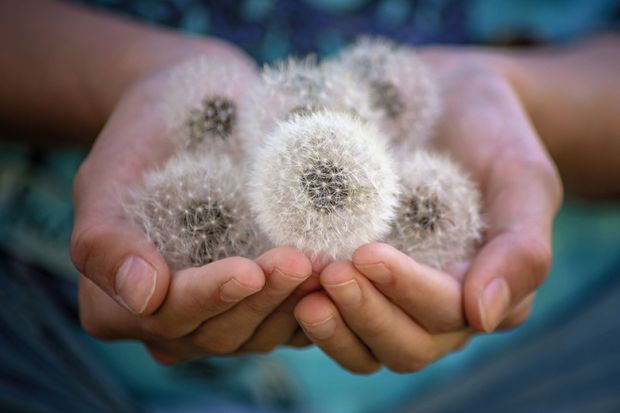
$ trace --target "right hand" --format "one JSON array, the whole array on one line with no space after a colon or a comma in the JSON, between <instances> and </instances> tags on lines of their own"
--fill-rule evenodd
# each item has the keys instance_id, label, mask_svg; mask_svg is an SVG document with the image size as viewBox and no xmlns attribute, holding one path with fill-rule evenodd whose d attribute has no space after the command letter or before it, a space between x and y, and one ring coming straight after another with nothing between
<instances>
[{"instance_id":1,"label":"right hand","mask_svg":"<svg viewBox=\"0 0 620 413\"><path fill-rule=\"evenodd\" d=\"M75 220L71 244L71 256L80 274L80 318L86 331L101 339L137 339L143 341L158 361L170 363L212 354L228 354L240 351L269 351L277 345L286 343L307 344L304 334L298 334L298 326L292 313L296 301L307 290L317 288L316 276L299 288L312 274L311 262L301 253L290 248L275 248L255 260L232 257L198 268L189 268L172 275L164 259L155 247L124 215L118 195L139 184L145 171L161 163L172 154L173 146L164 135L165 126L154 107L163 94L162 81L174 66L167 65L151 72L135 83L120 100L75 178L74 185ZM205 54L221 65L237 58L247 69L247 76L258 78L255 67L239 52L216 42Z\"/></svg>"}]
</instances>

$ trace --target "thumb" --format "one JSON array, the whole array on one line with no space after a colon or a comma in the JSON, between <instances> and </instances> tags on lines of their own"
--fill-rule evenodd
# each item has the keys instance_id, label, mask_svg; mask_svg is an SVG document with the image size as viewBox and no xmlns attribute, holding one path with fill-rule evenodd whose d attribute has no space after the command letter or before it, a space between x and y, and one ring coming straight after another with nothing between
<instances>
[{"instance_id":1,"label":"thumb","mask_svg":"<svg viewBox=\"0 0 620 413\"><path fill-rule=\"evenodd\" d=\"M151 314L159 308L166 296L170 279L168 267L163 258L156 249L144 236L121 217L104 216L96 211L79 211L76 219L71 241L71 257L76 268L115 300L135 314L144 315Z\"/></svg>"},{"instance_id":2,"label":"thumb","mask_svg":"<svg viewBox=\"0 0 620 413\"><path fill-rule=\"evenodd\" d=\"M495 330L508 314L510 309L534 291L542 283L549 271L551 261L550 242L537 236L505 232L493 238L479 253L465 276L464 293L464 301L467 318L470 325L477 330L488 332Z\"/></svg>"}]
</instances>

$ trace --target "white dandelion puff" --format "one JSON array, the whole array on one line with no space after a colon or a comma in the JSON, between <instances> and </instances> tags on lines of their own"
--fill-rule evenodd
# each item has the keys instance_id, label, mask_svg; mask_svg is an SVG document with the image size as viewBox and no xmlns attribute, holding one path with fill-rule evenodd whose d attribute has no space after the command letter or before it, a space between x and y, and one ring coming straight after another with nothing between
<instances>
[{"instance_id":1,"label":"white dandelion puff","mask_svg":"<svg viewBox=\"0 0 620 413\"><path fill-rule=\"evenodd\" d=\"M369 89L365 85L358 82L354 74L340 66L332 65L319 66L313 56L300 60L292 58L264 68L262 75L262 82L255 87L250 94L250 110L246 112L242 121L243 137L247 139L250 146L259 144L264 137L275 129L278 122L286 120L295 115L305 115L325 110L349 113L370 121L379 120L379 114L372 108Z\"/></svg>"},{"instance_id":2,"label":"white dandelion puff","mask_svg":"<svg viewBox=\"0 0 620 413\"><path fill-rule=\"evenodd\" d=\"M432 136L432 129L440 114L441 108L437 85L429 69L411 47L397 45L389 40L377 38L362 38L341 52L335 62L354 74L369 87L372 107L381 114L380 126L394 141L416 147L422 144Z\"/></svg>"},{"instance_id":3,"label":"white dandelion puff","mask_svg":"<svg viewBox=\"0 0 620 413\"><path fill-rule=\"evenodd\" d=\"M467 258L481 239L483 224L481 216L481 204L479 191L465 173L449 158L419 150L400 162L401 193L396 216L387 242L419 262L438 268L444 268L451 263Z\"/></svg>"},{"instance_id":4,"label":"white dandelion puff","mask_svg":"<svg viewBox=\"0 0 620 413\"><path fill-rule=\"evenodd\" d=\"M306 115L293 115L288 121L280 123L277 129L268 136L256 153L253 162L248 195L259 226L275 245L292 245L315 258L321 255L336 259L349 258L354 250L362 244L378 240L388 234L398 195L398 181L393 161L388 153L384 140L374 126L348 114L322 111Z\"/></svg>"},{"instance_id":5,"label":"white dandelion puff","mask_svg":"<svg viewBox=\"0 0 620 413\"><path fill-rule=\"evenodd\" d=\"M168 135L178 149L192 152L209 150L213 148L217 151L224 151L240 157L241 146L239 120L247 109L247 93L259 79L248 67L230 61L224 62L207 57L201 57L181 64L169 73L165 82L165 92L160 105L160 109L166 122Z\"/></svg>"},{"instance_id":6,"label":"white dandelion puff","mask_svg":"<svg viewBox=\"0 0 620 413\"><path fill-rule=\"evenodd\" d=\"M260 253L262 248L266 248L266 240L260 236L243 196L243 173L235 168L228 157L210 153L191 155L182 153L168 161L161 169L152 171L145 176L143 187L133 191L130 202L125 207L126 212L163 254L173 271L194 266L200 266L228 256L241 256L253 258Z\"/></svg>"}]
</instances>

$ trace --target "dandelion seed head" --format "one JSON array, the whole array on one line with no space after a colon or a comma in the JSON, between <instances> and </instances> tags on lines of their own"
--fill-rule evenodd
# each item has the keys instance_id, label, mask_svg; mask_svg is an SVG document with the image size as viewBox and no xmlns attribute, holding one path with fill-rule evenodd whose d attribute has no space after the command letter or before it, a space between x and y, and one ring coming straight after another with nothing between
<instances>
[{"instance_id":1,"label":"dandelion seed head","mask_svg":"<svg viewBox=\"0 0 620 413\"><path fill-rule=\"evenodd\" d=\"M195 153L214 149L239 158L243 156L240 134L239 120L247 110L247 95L258 79L248 68L230 61L223 62L209 57L201 57L186 62L173 69L164 80L164 96L158 107L166 123L167 128L166 132L176 149Z\"/></svg>"},{"instance_id":2,"label":"dandelion seed head","mask_svg":"<svg viewBox=\"0 0 620 413\"><path fill-rule=\"evenodd\" d=\"M173 271L192 266L200 266L228 256L237 255L253 258L269 245L258 231L248 206L243 197L244 188L243 175L233 168L233 164L228 157L207 152L195 155L182 153L170 159L162 168L149 172L145 177L143 186L133 191L130 202L125 206L126 213L158 248L162 253Z\"/></svg>"},{"instance_id":3,"label":"dandelion seed head","mask_svg":"<svg viewBox=\"0 0 620 413\"><path fill-rule=\"evenodd\" d=\"M387 242L420 262L439 268L444 268L451 263L468 257L482 237L483 221L481 215L481 204L479 192L467 175L459 166L448 158L419 149L411 155L400 160L401 193L396 216Z\"/></svg>"},{"instance_id":4,"label":"dandelion seed head","mask_svg":"<svg viewBox=\"0 0 620 413\"><path fill-rule=\"evenodd\" d=\"M321 111L308 115L298 115L285 122L281 122L276 130L267 137L252 161L252 171L248 195L259 226L275 245L291 245L316 257L323 253L332 258L349 258L354 249L365 243L378 240L387 234L397 200L398 183L392 160L386 148L384 140L374 126L346 113Z\"/></svg>"},{"instance_id":5,"label":"dandelion seed head","mask_svg":"<svg viewBox=\"0 0 620 413\"><path fill-rule=\"evenodd\" d=\"M369 121L379 120L379 115L372 107L369 90L365 85L358 82L354 74L340 66L329 64L319 65L315 58L291 59L264 68L262 77L263 82L257 85L250 94L250 108L241 123L244 137L251 148L260 143L264 137L276 129L278 122L287 120L297 115L310 115L317 112L327 110L347 113Z\"/></svg>"},{"instance_id":6,"label":"dandelion seed head","mask_svg":"<svg viewBox=\"0 0 620 413\"><path fill-rule=\"evenodd\" d=\"M433 127L441 112L438 88L431 72L411 47L397 45L387 39L363 37L343 51L336 62L369 85L372 108L382 114L380 125L392 140L402 145L407 145L413 148L418 147L432 137Z\"/></svg>"}]
</instances>

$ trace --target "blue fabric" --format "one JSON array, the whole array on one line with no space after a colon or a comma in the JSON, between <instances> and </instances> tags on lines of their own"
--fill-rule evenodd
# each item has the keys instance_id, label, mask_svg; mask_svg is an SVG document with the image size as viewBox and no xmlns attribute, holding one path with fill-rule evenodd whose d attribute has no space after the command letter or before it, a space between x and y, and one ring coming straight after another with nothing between
<instances>
[{"instance_id":1,"label":"blue fabric","mask_svg":"<svg viewBox=\"0 0 620 413\"><path fill-rule=\"evenodd\" d=\"M487 0L432 0L420 1L398 0L250 0L233 1L155 0L85 0L85 2L126 14L150 23L164 25L193 33L206 34L228 40L244 49L260 62L271 62L289 55L315 53L328 56L361 34L381 35L401 42L416 44L439 43L507 43L557 41L585 35L595 31L618 27L620 6L616 0L513 0L500 2Z\"/></svg>"},{"instance_id":2,"label":"blue fabric","mask_svg":"<svg viewBox=\"0 0 620 413\"><path fill-rule=\"evenodd\" d=\"M570 317L561 317L538 331L531 339L524 342L513 342L503 353L494 355L480 368L466 374L461 374L444 386L450 392L440 389L411 404L407 410L419 413L464 412L493 412L514 413L526 411L531 413L614 412L620 411L620 324L616 315L620 313L620 256L610 274L614 274L615 278L604 283L602 291L594 297L590 296L583 304L576 307Z\"/></svg>"},{"instance_id":3,"label":"blue fabric","mask_svg":"<svg viewBox=\"0 0 620 413\"><path fill-rule=\"evenodd\" d=\"M480 40L505 38L517 33L535 40L562 41L604 30L609 30L618 27L618 13L620 9L617 1L603 0L565 0L559 1L549 0L543 1L537 0L499 1L479 0L472 0L467 11L467 30L474 39Z\"/></svg>"},{"instance_id":4,"label":"blue fabric","mask_svg":"<svg viewBox=\"0 0 620 413\"><path fill-rule=\"evenodd\" d=\"M77 328L75 293L75 286L49 277L11 258L0 255L0 302L0 372L0 411L39 412L53 412L68 411L102 413L113 411L121 413L135 412L129 395L90 352L84 348L84 343Z\"/></svg>"},{"instance_id":5,"label":"blue fabric","mask_svg":"<svg viewBox=\"0 0 620 413\"><path fill-rule=\"evenodd\" d=\"M278 387L278 397L265 398L269 393L257 388L266 384L268 378L245 373L257 371L250 360L218 360L207 363L189 363L171 370L154 364L139 345L123 343L106 345L96 342L80 329L77 317L76 285L29 266L7 255L0 254L0 357L0 412L43 412L135 413L139 412L162 413L204 411L205 406L209 406L209 412L234 413L276 413L286 411L291 404L284 386L272 379L271 384ZM275 371L264 362L262 371ZM256 405L268 404L264 409ZM114 371L119 366L123 372Z\"/></svg>"},{"instance_id":6,"label":"blue fabric","mask_svg":"<svg viewBox=\"0 0 620 413\"><path fill-rule=\"evenodd\" d=\"M54 274L67 279L77 280L77 273L69 258L68 247L73 219L73 212L71 202L71 185L73 176L85 155L85 151L75 150L64 150L44 151L0 142L0 250L5 251L29 263L46 269Z\"/></svg>"}]
</instances>

